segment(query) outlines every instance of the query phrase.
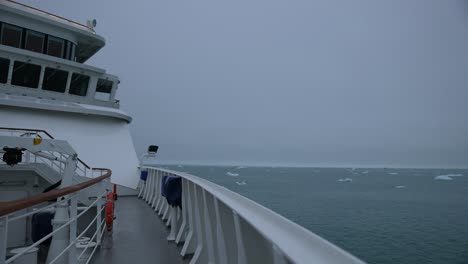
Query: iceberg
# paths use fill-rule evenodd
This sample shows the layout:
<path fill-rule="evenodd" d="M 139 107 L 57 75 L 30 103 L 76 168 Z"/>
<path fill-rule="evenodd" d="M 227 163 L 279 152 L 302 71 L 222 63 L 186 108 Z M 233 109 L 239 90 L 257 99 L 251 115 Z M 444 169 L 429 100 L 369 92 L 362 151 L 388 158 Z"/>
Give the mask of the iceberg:
<path fill-rule="evenodd" d="M 396 186 L 394 187 L 398 189 L 405 188 L 407 187 L 405 186 L 399 185 L 401 186 Z"/>
<path fill-rule="evenodd" d="M 460 177 L 464 175 L 462 174 L 447 174 L 445 175 L 441 175 L 434 177 L 434 180 L 453 180 L 453 177 Z"/>
<path fill-rule="evenodd" d="M 350 182 L 354 181 L 350 178 L 342 178 L 340 179 L 336 180 L 339 182 Z"/>
<path fill-rule="evenodd" d="M 394 175 L 398 175 L 398 173 L 396 172 L 391 172 L 387 174 Z"/>
<path fill-rule="evenodd" d="M 236 184 L 240 186 L 241 186 L 248 184 L 244 181 L 236 181 Z"/>
<path fill-rule="evenodd" d="M 245 166 L 238 166 L 237 169 L 244 169 L 248 167 Z"/>
<path fill-rule="evenodd" d="M 226 175 L 229 176 L 235 177 L 240 175 L 237 173 L 227 172 Z"/>

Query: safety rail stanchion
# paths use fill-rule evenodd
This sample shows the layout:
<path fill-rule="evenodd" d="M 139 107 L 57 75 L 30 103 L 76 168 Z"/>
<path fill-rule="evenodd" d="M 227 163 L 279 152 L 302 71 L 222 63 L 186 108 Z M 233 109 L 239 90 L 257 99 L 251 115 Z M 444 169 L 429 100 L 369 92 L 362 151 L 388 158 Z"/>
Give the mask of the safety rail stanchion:
<path fill-rule="evenodd" d="M 185 241 L 185 237 L 184 236 L 186 232 L 187 220 L 187 208 L 186 210 L 187 203 L 185 202 L 186 196 L 183 191 L 181 194 L 181 205 L 180 216 L 181 224 L 180 222 L 178 233 L 176 237 L 175 242 L 178 243 Z M 184 189 L 183 184 L 184 186 L 184 179 L 181 179 L 181 185 L 182 189 Z"/>
<path fill-rule="evenodd" d="M 148 201 L 149 204 L 151 204 L 155 190 L 155 184 L 156 182 L 155 175 L 154 171 L 152 171 L 149 173 L 151 176 L 151 180 L 150 191 L 150 195 Z"/>
<path fill-rule="evenodd" d="M 154 209 L 156 213 L 160 213 L 159 212 L 158 210 L 161 202 L 161 177 L 162 179 L 161 173 L 159 170 L 153 169 L 156 173 L 156 189 L 157 193 L 156 202 L 154 206 Z"/>
<path fill-rule="evenodd" d="M 152 187 L 153 185 L 154 180 L 153 178 L 152 171 L 149 171 L 148 174 L 147 178 L 148 186 L 148 190 L 147 195 L 145 199 L 145 200 L 148 204 L 151 197 L 153 189 Z"/>
<path fill-rule="evenodd" d="M 147 196 L 148 188 L 148 183 L 149 179 L 147 174 L 146 177 L 146 178 L 144 182 L 143 191 L 142 199 L 145 200 L 146 194 Z"/>
<path fill-rule="evenodd" d="M 98 196 L 97 199 L 98 200 L 96 204 L 97 215 L 97 219 L 102 219 L 101 213 L 103 206 L 102 196 Z M 99 235 L 101 232 L 101 223 L 98 221 L 96 221 L 96 231 Z M 100 245 L 101 241 L 100 240 L 100 236 L 97 236 L 96 241 L 97 245 Z"/>
<path fill-rule="evenodd" d="M 142 199 L 145 201 L 146 201 L 149 191 L 150 181 L 149 171 L 148 174 L 147 173 L 144 189 L 145 187 L 144 192 L 144 194 Z"/>
<path fill-rule="evenodd" d="M 152 170 L 155 178 L 154 191 L 154 195 L 153 199 L 151 203 L 151 208 L 155 208 L 156 202 L 158 198 L 159 195 L 158 186 L 159 179 L 158 172 L 157 170 Z"/>
<path fill-rule="evenodd" d="M 4 216 L 0 217 L 0 264 L 4 264 L 6 259 L 7 238 L 8 228 L 8 216 Z"/>
<path fill-rule="evenodd" d="M 156 171 L 152 170 L 151 172 L 153 180 L 152 183 L 151 192 L 151 196 L 149 202 L 150 206 L 152 207 L 153 202 L 155 197 L 156 197 L 157 193 L 156 191 L 157 181 Z"/>
<path fill-rule="evenodd" d="M 70 201 L 70 218 L 75 221 L 73 221 L 70 225 L 69 244 L 73 244 L 72 245 L 69 250 L 68 263 L 73 263 L 77 260 L 76 255 L 76 248 L 75 246 L 77 227 L 77 210 L 78 196 L 74 195 L 72 199 Z"/>

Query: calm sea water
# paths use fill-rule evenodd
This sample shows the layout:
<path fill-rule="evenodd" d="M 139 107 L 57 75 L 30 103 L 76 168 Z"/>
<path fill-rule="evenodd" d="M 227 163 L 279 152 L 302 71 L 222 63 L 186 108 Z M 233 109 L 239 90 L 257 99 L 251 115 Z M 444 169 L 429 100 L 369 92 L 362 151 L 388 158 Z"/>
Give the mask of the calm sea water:
<path fill-rule="evenodd" d="M 170 169 L 187 172 L 209 180 L 241 194 L 277 212 L 341 247 L 369 263 L 458 263 L 468 263 L 468 170 L 381 169 L 353 169 L 242 167 L 184 166 L 163 166 Z M 438 175 L 455 174 L 450 180 L 434 180 Z"/>

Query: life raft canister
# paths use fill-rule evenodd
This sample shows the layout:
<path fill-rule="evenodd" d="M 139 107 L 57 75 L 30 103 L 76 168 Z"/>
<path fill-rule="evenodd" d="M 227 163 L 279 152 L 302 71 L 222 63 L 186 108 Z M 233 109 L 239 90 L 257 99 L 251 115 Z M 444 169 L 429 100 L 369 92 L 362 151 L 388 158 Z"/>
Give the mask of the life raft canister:
<path fill-rule="evenodd" d="M 107 194 L 107 199 L 105 207 L 105 214 L 106 228 L 108 232 L 112 231 L 114 218 L 114 197 L 115 197 L 113 192 L 111 192 Z"/>

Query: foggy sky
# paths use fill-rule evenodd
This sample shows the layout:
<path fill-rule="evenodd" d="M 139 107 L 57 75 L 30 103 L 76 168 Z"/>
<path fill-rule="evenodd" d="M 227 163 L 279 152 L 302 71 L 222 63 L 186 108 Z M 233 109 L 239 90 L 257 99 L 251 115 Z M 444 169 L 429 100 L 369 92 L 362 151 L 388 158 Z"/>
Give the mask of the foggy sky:
<path fill-rule="evenodd" d="M 141 154 L 149 143 L 160 145 L 159 161 L 175 163 L 211 163 L 352 166 L 439 167 L 468 167 L 468 4 L 464 1 L 420 0 L 365 1 L 301 0 L 245 0 L 219 1 L 209 0 L 105 1 L 23 0 L 22 2 L 82 22 L 95 17 L 98 22 L 96 31 L 106 38 L 107 46 L 87 63 L 106 69 L 121 78 L 118 94 L 122 109 L 134 117 L 131 128 L 137 152 Z"/>

